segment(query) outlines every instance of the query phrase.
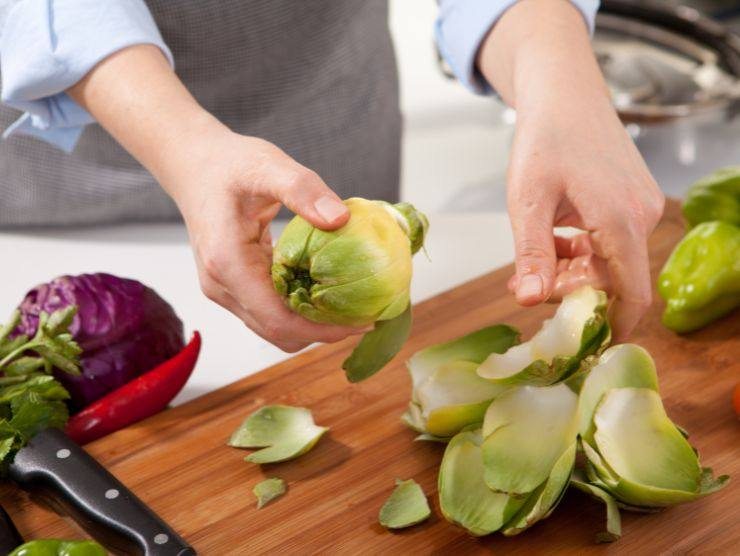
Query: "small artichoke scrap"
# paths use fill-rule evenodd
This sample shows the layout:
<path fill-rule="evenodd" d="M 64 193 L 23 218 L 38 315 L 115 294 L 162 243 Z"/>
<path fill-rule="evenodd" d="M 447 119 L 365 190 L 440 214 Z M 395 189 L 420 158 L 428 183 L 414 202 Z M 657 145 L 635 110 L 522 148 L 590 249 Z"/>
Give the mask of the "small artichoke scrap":
<path fill-rule="evenodd" d="M 343 366 L 350 382 L 359 382 L 374 374 L 389 362 L 402 347 L 411 330 L 410 287 L 412 272 L 412 255 L 422 248 L 428 227 L 427 217 L 408 203 L 391 204 L 381 201 L 352 198 L 344 201 L 352 214 L 347 224 L 338 230 L 324 231 L 316 228 L 298 215 L 290 221 L 281 235 L 273 252 L 272 278 L 275 289 L 293 311 L 315 322 L 358 327 L 374 324 L 375 329 L 367 333 Z"/>
<path fill-rule="evenodd" d="M 287 489 L 285 481 L 279 478 L 268 478 L 256 484 L 253 489 L 253 493 L 257 500 L 257 509 L 260 509 L 276 499 L 284 495 Z"/>
<path fill-rule="evenodd" d="M 575 463 L 577 431 L 577 396 L 564 384 L 546 387 L 526 386 L 513 387 L 494 399 L 486 413 L 482 429 L 465 429 L 452 438 L 445 452 L 439 473 L 439 496 L 442 513 L 450 521 L 463 527 L 472 535 L 479 536 L 499 531 L 508 536 L 519 534 L 552 513 L 567 488 Z"/>
<path fill-rule="evenodd" d="M 468 425 L 480 424 L 491 401 L 507 388 L 493 383 L 477 375 L 478 365 L 492 353 L 502 353 L 519 342 L 519 331 L 506 325 L 494 325 L 445 343 L 429 347 L 414 354 L 406 363 L 413 383 L 412 399 L 402 420 L 411 428 L 430 437 L 448 439 Z"/>
<path fill-rule="evenodd" d="M 417 524 L 427 519 L 432 514 L 427 499 L 419 484 L 412 479 L 404 480 L 396 479 L 396 487 L 379 512 L 379 523 L 389 529 L 401 529 Z"/>
<path fill-rule="evenodd" d="M 543 386 L 557 383 L 570 377 L 580 369 L 582 361 L 588 356 L 600 353 L 609 343 L 612 334 L 606 317 L 607 295 L 586 285 L 579 289 L 564 297 L 553 318 L 546 320 L 539 331 L 528 341 L 512 347 L 502 354 L 493 353 L 478 367 L 478 375 L 496 384 L 503 385 L 529 384 Z"/>
<path fill-rule="evenodd" d="M 248 417 L 232 435 L 228 443 L 231 447 L 244 448 L 263 448 L 246 456 L 245 460 L 253 463 L 262 464 L 279 462 L 293 459 L 308 452 L 318 441 L 329 428 L 315 425 L 310 409 L 280 405 L 263 406 Z"/>
<path fill-rule="evenodd" d="M 727 476 L 714 477 L 711 469 L 701 467 L 698 454 L 689 443 L 683 431 L 670 420 L 665 411 L 658 390 L 657 376 L 653 360 L 644 349 L 633 344 L 623 344 L 611 348 L 603 354 L 582 385 L 579 404 L 579 431 L 583 450 L 587 458 L 586 469 L 589 484 L 612 496 L 622 508 L 640 511 L 648 511 L 695 500 L 720 489 L 729 481 Z"/>

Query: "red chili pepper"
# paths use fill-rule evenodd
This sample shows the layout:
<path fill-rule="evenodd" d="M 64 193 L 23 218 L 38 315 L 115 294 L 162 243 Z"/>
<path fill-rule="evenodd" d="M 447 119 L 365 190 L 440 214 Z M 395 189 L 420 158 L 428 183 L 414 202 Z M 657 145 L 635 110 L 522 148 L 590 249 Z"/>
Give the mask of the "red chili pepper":
<path fill-rule="evenodd" d="M 736 414 L 740 419 L 740 383 L 738 383 L 735 388 L 734 390 L 733 399 L 733 403 Z"/>
<path fill-rule="evenodd" d="M 195 331 L 191 340 L 182 350 L 171 358 L 94 402 L 70 418 L 65 430 L 69 437 L 79 444 L 85 444 L 153 415 L 164 409 L 183 387 L 192 373 L 199 354 L 201 343 L 200 333 Z"/>

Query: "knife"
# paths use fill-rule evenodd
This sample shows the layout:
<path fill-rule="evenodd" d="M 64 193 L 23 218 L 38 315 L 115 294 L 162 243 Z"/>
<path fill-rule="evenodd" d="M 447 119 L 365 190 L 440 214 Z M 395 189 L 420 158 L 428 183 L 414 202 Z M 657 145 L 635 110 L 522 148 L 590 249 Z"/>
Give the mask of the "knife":
<path fill-rule="evenodd" d="M 8 554 L 24 542 L 22 538 L 10 517 L 2 506 L 0 506 L 0 554 Z"/>
<path fill-rule="evenodd" d="M 121 553 L 149 556 L 194 556 L 196 551 L 144 503 L 90 455 L 76 444 L 60 430 L 51 428 L 37 433 L 26 446 L 18 451 L 8 470 L 8 475 L 19 487 L 43 499 L 58 513 L 69 515 L 90 534 L 111 549 Z"/>

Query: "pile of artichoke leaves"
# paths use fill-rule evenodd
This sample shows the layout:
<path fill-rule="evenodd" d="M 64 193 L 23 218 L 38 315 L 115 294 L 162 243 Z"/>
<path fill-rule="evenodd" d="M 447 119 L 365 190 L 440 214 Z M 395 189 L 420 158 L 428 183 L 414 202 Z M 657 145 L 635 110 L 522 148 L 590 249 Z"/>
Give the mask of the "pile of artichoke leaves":
<path fill-rule="evenodd" d="M 447 442 L 438 477 L 439 502 L 444 517 L 477 537 L 499 531 L 507 536 L 519 534 L 552 513 L 570 485 L 605 503 L 607 511 L 606 530 L 596 535 L 599 542 L 615 541 L 621 534 L 619 509 L 647 512 L 698 499 L 725 486 L 728 476 L 714 477 L 710 469 L 701 467 L 699 457 L 687 440 L 687 433 L 669 419 L 662 404 L 654 361 L 646 350 L 634 344 L 609 345 L 611 335 L 606 314 L 607 299 L 604 293 L 586 286 L 565 297 L 556 312 L 529 341 L 521 343 L 518 331 L 506 325 L 492 326 L 418 352 L 407 363 L 413 383 L 412 399 L 402 421 L 421 434 L 420 439 Z"/>

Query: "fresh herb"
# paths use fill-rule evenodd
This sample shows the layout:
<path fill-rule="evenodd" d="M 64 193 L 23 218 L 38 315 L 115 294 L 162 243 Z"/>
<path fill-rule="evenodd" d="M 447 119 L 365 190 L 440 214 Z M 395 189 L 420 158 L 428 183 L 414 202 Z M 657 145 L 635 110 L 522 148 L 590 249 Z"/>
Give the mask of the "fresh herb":
<path fill-rule="evenodd" d="M 16 452 L 28 443 L 35 434 L 47 428 L 64 428 L 69 416 L 65 400 L 69 399 L 69 392 L 51 375 L 55 368 L 73 375 L 80 375 L 79 356 L 82 350 L 67 331 L 76 312 L 76 306 L 70 306 L 50 314 L 41 312 L 37 331 L 33 337 L 12 334 L 20 322 L 20 315 L 16 310 L 8 323 L 0 327 L 0 465 L 3 471 Z"/>

